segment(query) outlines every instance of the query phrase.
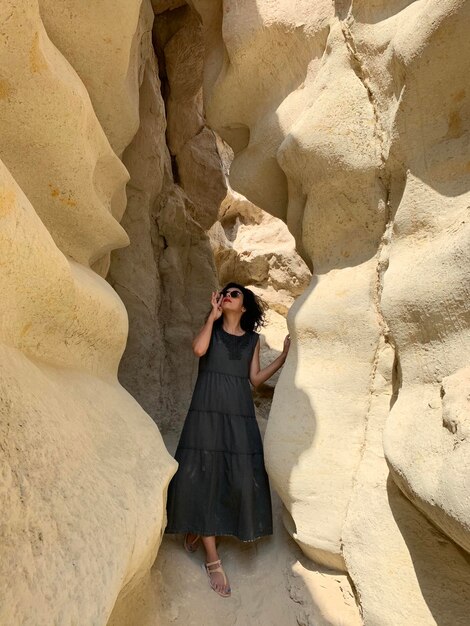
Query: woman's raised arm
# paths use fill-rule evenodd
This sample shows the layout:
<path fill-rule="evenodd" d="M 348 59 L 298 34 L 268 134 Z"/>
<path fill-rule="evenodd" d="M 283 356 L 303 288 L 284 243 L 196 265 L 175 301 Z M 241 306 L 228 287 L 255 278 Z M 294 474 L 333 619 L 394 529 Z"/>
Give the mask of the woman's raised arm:
<path fill-rule="evenodd" d="M 279 356 L 267 366 L 261 370 L 259 357 L 260 349 L 260 340 L 257 341 L 250 366 L 250 376 L 249 376 L 251 384 L 256 388 L 271 377 L 285 362 L 290 346 L 290 337 L 288 334 L 284 340 L 284 345 L 283 350 Z"/>
<path fill-rule="evenodd" d="M 192 347 L 194 354 L 199 357 L 203 356 L 206 352 L 209 346 L 214 321 L 222 315 L 222 311 L 220 307 L 221 301 L 222 303 L 223 294 L 218 297 L 218 292 L 212 292 L 211 301 L 212 309 L 205 323 L 199 332 L 193 340 Z"/>

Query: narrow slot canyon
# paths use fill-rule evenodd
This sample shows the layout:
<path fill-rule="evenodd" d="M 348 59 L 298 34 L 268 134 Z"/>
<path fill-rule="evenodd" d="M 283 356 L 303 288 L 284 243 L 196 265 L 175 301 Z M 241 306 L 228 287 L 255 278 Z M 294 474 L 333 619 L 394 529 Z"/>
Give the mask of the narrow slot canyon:
<path fill-rule="evenodd" d="M 216 626 L 468 626 L 470 610 L 469 420 L 470 416 L 470 171 L 469 166 L 470 108 L 466 85 L 470 62 L 470 3 L 463 0 L 298 0 L 95 0 L 4 0 L 0 8 L 0 273 L 3 297 L 0 306 L 1 453 L 0 626 Z M 267 304 L 267 325 L 260 330 L 261 368 L 280 355 L 287 332 L 293 341 L 283 367 L 252 392 L 273 499 L 274 534 L 249 543 L 223 536 L 218 548 L 233 589 L 231 597 L 223 600 L 209 588 L 202 548 L 188 555 L 181 535 L 165 534 L 167 489 L 178 465 L 173 458 L 199 369 L 191 344 L 209 310 L 211 293 L 231 281 L 247 286 Z"/>

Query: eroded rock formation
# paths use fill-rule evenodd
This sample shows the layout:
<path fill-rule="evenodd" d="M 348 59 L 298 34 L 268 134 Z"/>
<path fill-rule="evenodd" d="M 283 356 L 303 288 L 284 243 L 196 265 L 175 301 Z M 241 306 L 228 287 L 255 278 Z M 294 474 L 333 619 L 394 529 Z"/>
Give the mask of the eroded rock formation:
<path fill-rule="evenodd" d="M 210 291 L 217 288 L 216 268 L 206 231 L 216 220 L 219 206 L 227 191 L 214 133 L 205 126 L 202 104 L 202 33 L 197 14 L 184 3 L 154 3 L 157 20 L 143 32 L 153 31 L 153 40 L 158 59 L 151 48 L 147 51 L 140 94 L 140 128 L 122 158 L 132 178 L 127 186 L 128 205 L 121 223 L 132 240 L 128 247 L 114 252 L 108 279 L 122 299 L 129 314 L 130 326 L 128 342 L 119 370 L 120 380 L 164 431 L 179 429 L 186 413 L 198 365 L 190 347 L 194 332 L 200 327 L 210 299 Z"/>
<path fill-rule="evenodd" d="M 310 281 L 311 274 L 305 263 L 295 249 L 295 241 L 283 221 L 264 211 L 231 188 L 228 178 L 233 153 L 227 145 L 218 137 L 217 147 L 226 179 L 227 193 L 219 208 L 218 219 L 208 232 L 216 264 L 219 281 L 221 286 L 232 279 L 252 288 L 269 306 L 269 310 L 285 317 L 294 301 L 307 287 Z"/>
<path fill-rule="evenodd" d="M 286 524 L 306 554 L 316 560 L 349 571 L 356 586 L 365 621 L 370 624 L 464 624 L 469 608 L 470 570 L 463 549 L 468 550 L 470 510 L 467 505 L 466 422 L 469 383 L 468 232 L 468 102 L 463 85 L 470 61 L 465 34 L 470 18 L 467 2 L 298 2 L 294 12 L 289 2 L 223 3 L 194 0 L 205 26 L 206 43 L 205 101 L 209 124 L 234 148 L 231 185 L 267 211 L 285 220 L 297 241 L 297 247 L 314 271 L 312 284 L 291 309 L 289 321 L 294 343 L 276 392 L 265 441 L 269 472 L 286 506 Z"/>
<path fill-rule="evenodd" d="M 129 606 L 138 593 L 158 550 L 164 519 L 164 492 L 175 467 L 152 420 L 117 381 L 117 368 L 126 343 L 128 324 L 126 310 L 113 289 L 90 266 L 104 274 L 109 251 L 128 244 L 128 236 L 118 221 L 126 206 L 125 187 L 129 175 L 113 150 L 95 112 L 85 85 L 45 32 L 36 0 L 7 1 L 0 6 L 0 54 L 1 76 L 0 121 L 2 140 L 0 149 L 1 333 L 2 518 L 0 572 L 1 587 L 0 620 L 1 624 L 106 624 L 118 597 L 125 597 Z M 120 41 L 124 53 L 137 65 L 134 34 L 140 3 L 121 2 L 113 5 L 129 23 L 129 37 Z M 58 6 L 45 2 L 53 32 L 65 32 L 70 24 Z M 76 44 L 77 69 L 93 71 L 96 51 Z M 113 94 L 126 80 L 128 66 L 123 64 L 107 79 Z M 86 22 L 86 8 L 79 2 L 70 2 L 76 25 Z M 134 115 L 131 104 L 121 103 L 130 118 Z M 105 117 L 106 98 L 99 113 Z M 108 109 L 110 120 L 115 111 Z M 130 138 L 130 129 L 122 137 Z"/>
<path fill-rule="evenodd" d="M 175 467 L 149 414 L 165 431 L 180 427 L 197 367 L 188 347 L 218 280 L 208 232 L 209 228 L 221 280 L 234 276 L 274 295 L 270 305 L 282 314 L 304 287 L 308 273 L 277 219 L 284 220 L 314 278 L 294 304 L 288 318 L 293 344 L 277 386 L 264 444 L 271 480 L 283 500 L 285 525 L 307 557 L 334 570 L 309 572 L 317 582 L 301 586 L 295 576 L 308 577 L 307 558 L 301 566 L 265 544 L 260 550 L 263 568 L 256 571 L 256 585 L 270 566 L 288 568 L 276 580 L 288 583 L 273 605 L 279 617 L 283 597 L 318 609 L 289 614 L 293 623 L 350 624 L 358 622 L 345 572 L 350 576 L 366 625 L 465 625 L 470 609 L 468 473 L 469 419 L 469 102 L 465 87 L 469 69 L 470 4 L 462 0 L 360 0 L 278 1 L 167 0 L 99 1 L 85 7 L 77 0 L 7 0 L 0 6 L 0 113 L 1 401 L 3 458 L 0 622 L 7 624 L 103 624 L 148 626 L 191 614 L 174 603 L 171 586 L 152 565 L 162 537 L 166 487 Z M 251 585 L 249 557 L 239 559 L 249 603 L 223 614 L 228 621 L 264 617 Z M 236 153 L 227 184 L 216 131 Z M 331 607 L 321 579 L 335 580 Z M 269 230 L 270 244 L 255 237 Z M 179 587 L 192 581 L 169 577 Z M 287 550 L 279 534 L 274 545 Z"/>

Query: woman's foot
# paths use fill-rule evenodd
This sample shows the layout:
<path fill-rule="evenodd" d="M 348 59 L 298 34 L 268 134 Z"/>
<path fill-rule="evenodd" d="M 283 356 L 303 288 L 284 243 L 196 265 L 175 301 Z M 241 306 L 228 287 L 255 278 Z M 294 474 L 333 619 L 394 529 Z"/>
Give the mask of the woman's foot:
<path fill-rule="evenodd" d="M 221 565 L 221 561 L 219 558 L 218 560 L 204 564 L 206 572 L 209 578 L 210 584 L 213 590 L 223 597 L 229 597 L 231 594 L 231 589 L 227 578 L 223 569 Z"/>
<path fill-rule="evenodd" d="M 184 547 L 187 552 L 192 553 L 193 553 L 197 551 L 200 537 L 200 535 L 193 533 L 187 533 L 185 534 L 184 543 Z"/>

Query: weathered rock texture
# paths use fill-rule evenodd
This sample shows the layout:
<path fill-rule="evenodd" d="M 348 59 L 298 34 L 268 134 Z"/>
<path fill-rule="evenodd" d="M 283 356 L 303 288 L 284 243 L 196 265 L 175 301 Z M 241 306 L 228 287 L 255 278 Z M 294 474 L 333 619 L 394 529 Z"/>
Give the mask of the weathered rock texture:
<path fill-rule="evenodd" d="M 159 61 L 152 50 L 147 53 L 140 90 L 140 127 L 131 144 L 124 152 L 123 161 L 132 177 L 127 186 L 128 205 L 122 223 L 131 240 L 130 246 L 113 253 L 108 279 L 122 299 L 129 314 L 129 337 L 119 371 L 119 379 L 164 431 L 180 429 L 187 411 L 197 371 L 197 360 L 191 351 L 191 341 L 210 305 L 210 292 L 218 286 L 213 256 L 205 230 L 213 224 L 227 189 L 214 133 L 205 126 L 202 104 L 203 58 L 201 26 L 197 14 L 186 5 L 175 10 L 166 3 L 153 3 L 157 16 L 153 26 L 153 40 Z"/>
<path fill-rule="evenodd" d="M 0 561 L 0 623 L 12 625 L 106 624 L 118 599 L 113 623 L 124 624 L 119 612 L 142 595 L 142 585 L 159 548 L 164 521 L 164 493 L 175 466 L 153 421 L 117 381 L 117 368 L 125 346 L 128 327 L 127 312 L 115 292 L 90 266 L 105 258 L 111 250 L 128 244 L 128 236 L 118 221 L 125 208 L 126 169 L 113 151 L 95 113 L 86 86 L 46 34 L 36 0 L 6 1 L 0 5 L 0 123 L 2 138 L 0 149 L 0 244 L 1 322 L 0 395 L 2 463 Z M 118 34 L 122 55 L 130 64 L 111 61 L 104 49 L 96 50 L 78 31 L 90 29 L 88 8 L 78 1 L 65 4 L 44 3 L 52 38 L 58 37 L 84 80 L 95 75 L 97 53 L 115 71 L 97 79 L 110 89 L 96 105 L 101 121 L 109 119 L 108 132 L 123 130 L 122 139 L 114 138 L 123 147 L 130 140 L 136 120 L 134 101 L 122 101 L 117 112 L 113 99 L 128 79 L 130 66 L 137 68 L 139 41 L 135 33 L 141 2 L 116 2 L 108 11 L 121 16 Z M 104 31 L 87 33 L 98 39 L 108 37 Z M 105 22 L 93 26 L 99 31 Z"/>
<path fill-rule="evenodd" d="M 268 472 L 283 501 L 285 526 L 308 557 L 335 570 L 331 608 L 317 569 L 304 590 L 295 576 L 308 578 L 308 568 L 271 549 L 260 550 L 265 568 L 254 572 L 242 553 L 238 564 L 247 577 L 238 586 L 249 600 L 224 613 L 225 621 L 262 620 L 267 599 L 252 592 L 266 572 L 283 563 L 287 574 L 270 578 L 289 586 L 272 603 L 285 626 L 282 596 L 309 608 L 288 616 L 304 624 L 352 624 L 357 622 L 344 572 L 352 579 L 366 624 L 466 626 L 470 612 L 469 401 L 469 112 L 468 96 L 470 4 L 464 0 L 329 1 L 169 0 L 96 1 L 6 0 L 0 5 L 0 283 L 2 514 L 0 545 L 0 624 L 101 624 L 146 626 L 195 616 L 173 599 L 171 585 L 181 588 L 191 577 L 160 579 L 161 563 L 149 572 L 161 541 L 166 488 L 175 466 L 153 421 L 117 380 L 118 363 L 120 379 L 163 429 L 181 426 L 197 364 L 188 346 L 218 279 L 207 230 L 212 228 L 221 278 L 235 276 L 262 289 L 287 292 L 275 305 L 281 314 L 301 290 L 307 275 L 290 242 L 274 218 L 284 219 L 313 278 L 308 289 L 295 301 L 288 318 L 293 345 L 276 390 L 265 441 Z M 231 185 L 245 200 L 228 190 L 218 140 L 212 128 L 234 148 Z M 254 222 L 270 229 L 271 244 L 255 239 Z M 249 202 L 274 216 L 270 220 Z"/>
<path fill-rule="evenodd" d="M 131 145 L 126 149 L 123 159 L 131 176 L 127 189 L 128 204 L 122 223 L 131 240 L 130 247 L 114 252 L 108 279 L 121 297 L 129 314 L 130 326 L 128 342 L 120 367 L 119 376 L 123 384 L 156 421 L 163 430 L 180 428 L 186 412 L 198 364 L 191 351 L 191 341 L 195 331 L 201 324 L 209 303 L 211 290 L 216 288 L 216 274 L 208 237 L 202 228 L 192 217 L 193 205 L 181 187 L 174 184 L 171 166 L 171 157 L 165 142 L 165 111 L 153 54 L 148 59 L 141 91 L 141 126 Z"/>
<path fill-rule="evenodd" d="M 367 624 L 465 624 L 470 608 L 470 571 L 467 552 L 470 539 L 469 477 L 467 424 L 469 412 L 469 197 L 470 170 L 468 166 L 469 108 L 465 85 L 470 63 L 469 45 L 470 5 L 462 0 L 371 2 L 296 2 L 218 2 L 193 0 L 203 20 L 206 41 L 205 102 L 208 122 L 236 152 L 230 175 L 232 187 L 270 213 L 285 220 L 297 242 L 297 248 L 315 273 L 310 287 L 295 303 L 288 317 L 293 346 L 276 390 L 265 442 L 269 472 L 286 508 L 286 525 L 306 554 L 317 561 L 350 572 Z"/>
<path fill-rule="evenodd" d="M 186 4 L 180 8 L 159 14 L 155 21 L 154 32 L 155 47 L 159 58 L 160 73 L 163 81 L 168 126 L 167 131 L 167 142 L 173 161 L 176 180 L 192 200 L 192 213 L 195 220 L 205 229 L 209 229 L 217 218 L 220 204 L 227 193 L 225 177 L 215 135 L 205 124 L 202 95 L 204 52 L 201 20 L 197 13 Z"/>
<path fill-rule="evenodd" d="M 303 292 L 310 282 L 311 274 L 308 268 L 295 249 L 295 241 L 282 221 L 268 214 L 239 194 L 230 190 L 221 206 L 219 219 L 210 229 L 209 234 L 217 268 L 220 284 L 224 284 L 231 280 L 235 280 L 249 287 L 259 294 L 272 309 L 285 316 L 296 298 Z"/>
<path fill-rule="evenodd" d="M 219 284 L 223 285 L 232 279 L 248 286 L 264 299 L 271 310 L 285 316 L 295 300 L 309 285 L 311 274 L 307 266 L 295 249 L 295 241 L 284 222 L 259 208 L 240 194 L 232 190 L 227 178 L 226 183 L 227 194 L 220 206 L 217 220 L 209 231 L 209 235 L 217 269 Z M 227 145 L 218 137 L 217 148 L 222 161 L 223 172 L 227 177 L 234 154 Z"/>

